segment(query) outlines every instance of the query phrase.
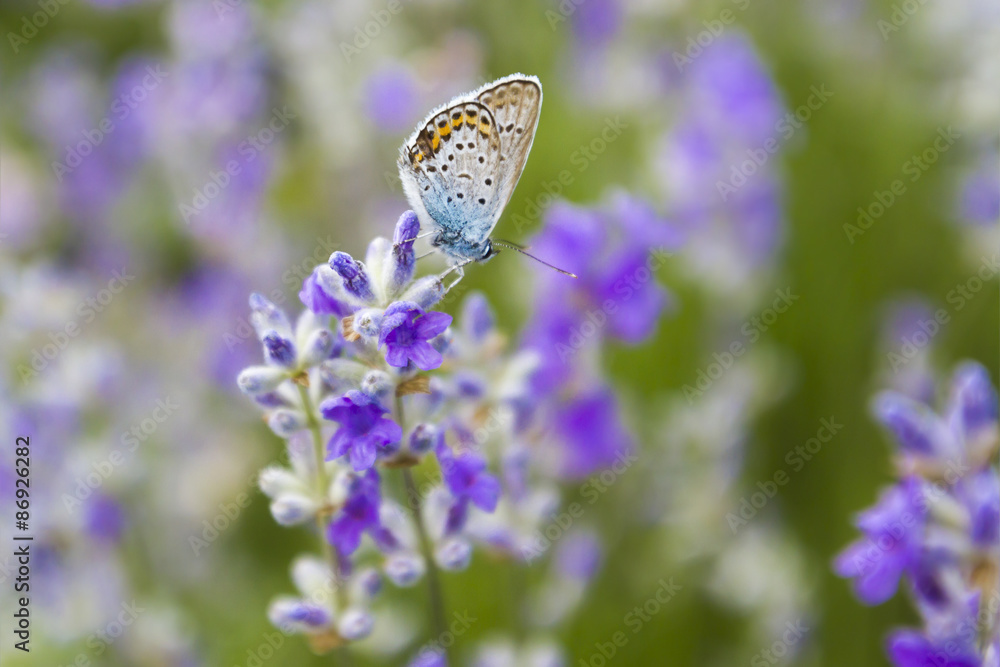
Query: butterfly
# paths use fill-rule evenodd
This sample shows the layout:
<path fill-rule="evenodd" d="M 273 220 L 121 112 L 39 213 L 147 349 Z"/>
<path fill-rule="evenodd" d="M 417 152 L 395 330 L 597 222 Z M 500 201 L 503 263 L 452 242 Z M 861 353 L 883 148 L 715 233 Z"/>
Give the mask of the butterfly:
<path fill-rule="evenodd" d="M 542 88 L 538 77 L 514 74 L 484 85 L 433 110 L 418 126 L 401 147 L 398 165 L 403 190 L 423 229 L 430 230 L 415 238 L 432 237 L 431 244 L 446 255 L 452 267 L 446 273 L 457 271 L 459 280 L 464 275 L 463 267 L 472 262 L 486 261 L 499 252 L 496 246 L 515 250 L 546 264 L 515 244 L 490 237 L 522 174 L 537 128 L 542 102 Z M 576 276 L 551 266 L 566 275 Z"/>

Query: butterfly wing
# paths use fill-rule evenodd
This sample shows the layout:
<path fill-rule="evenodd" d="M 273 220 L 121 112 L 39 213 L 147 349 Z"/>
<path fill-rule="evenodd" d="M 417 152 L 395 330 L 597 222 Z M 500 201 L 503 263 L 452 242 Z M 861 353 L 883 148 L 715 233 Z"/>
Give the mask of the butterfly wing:
<path fill-rule="evenodd" d="M 488 108 L 473 99 L 456 102 L 433 112 L 402 147 L 399 162 L 401 179 L 406 196 L 415 210 L 423 228 L 438 229 L 442 234 L 445 250 L 455 255 L 472 258 L 479 243 L 486 239 L 499 216 L 502 191 L 496 175 L 501 169 L 501 142 L 494 118 Z"/>
<path fill-rule="evenodd" d="M 532 145 L 539 118 L 542 101 L 542 89 L 539 80 L 533 76 L 515 74 L 491 83 L 476 92 L 476 99 L 492 113 L 501 142 L 501 148 L 499 176 L 501 201 L 497 217 L 507 205 L 522 173 Z"/>

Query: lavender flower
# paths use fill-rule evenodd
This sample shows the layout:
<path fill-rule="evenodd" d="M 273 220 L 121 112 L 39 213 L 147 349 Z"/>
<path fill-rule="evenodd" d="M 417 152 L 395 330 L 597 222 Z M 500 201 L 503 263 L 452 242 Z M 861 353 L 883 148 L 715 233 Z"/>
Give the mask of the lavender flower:
<path fill-rule="evenodd" d="M 837 558 L 835 570 L 841 576 L 854 578 L 857 595 L 868 604 L 879 604 L 892 597 L 903 574 L 914 571 L 921 553 L 925 511 L 922 506 L 921 481 L 911 478 L 884 492 L 878 505 L 862 514 L 856 523 L 866 536 L 852 545 Z"/>
<path fill-rule="evenodd" d="M 484 458 L 472 451 L 462 452 L 456 456 L 442 437 L 435 450 L 447 488 L 455 500 L 449 515 L 448 532 L 460 530 L 464 526 L 467 509 L 470 502 L 484 511 L 491 512 L 495 509 L 501 491 L 499 483 L 495 477 L 486 472 L 487 464 Z"/>
<path fill-rule="evenodd" d="M 325 418 L 340 423 L 341 427 L 330 440 L 327 446 L 327 458 L 338 458 L 347 454 L 355 471 L 367 470 L 374 464 L 377 454 L 391 452 L 393 446 L 398 444 L 402 436 L 402 431 L 399 425 L 384 416 L 388 411 L 360 391 L 352 391 L 340 398 L 329 398 L 320 405 L 320 411 Z"/>
<path fill-rule="evenodd" d="M 411 361 L 420 369 L 426 371 L 438 368 L 442 362 L 442 355 L 430 345 L 429 341 L 445 331 L 452 322 L 451 315 L 435 312 L 425 312 L 416 304 L 406 301 L 393 303 L 386 311 L 380 327 L 379 346 L 386 346 L 386 362 L 393 367 L 403 368 Z"/>
<path fill-rule="evenodd" d="M 338 514 L 332 519 L 328 529 L 328 539 L 341 554 L 349 555 L 358 549 L 363 531 L 373 530 L 379 526 L 379 511 L 380 499 L 379 474 L 373 469 L 369 469 L 364 475 L 349 475 L 347 498 Z"/>
<path fill-rule="evenodd" d="M 628 454 L 632 450 L 631 439 L 621 423 L 614 398 L 608 390 L 598 390 L 579 395 L 557 406 L 552 420 L 553 425 L 564 446 L 562 470 L 564 475 L 573 478 L 583 477 L 596 470 L 608 467 Z"/>
<path fill-rule="evenodd" d="M 687 233 L 686 251 L 682 259 L 686 269 L 723 294 L 743 293 L 751 287 L 780 246 L 783 234 L 780 181 L 775 171 L 776 157 L 760 166 L 749 160 L 752 169 L 745 167 L 748 151 L 756 151 L 766 144 L 779 153 L 786 134 L 775 129 L 785 113 L 777 88 L 747 37 L 729 31 L 707 47 L 702 55 L 688 63 L 678 63 L 683 75 L 680 116 L 664 136 L 659 162 L 671 214 Z"/>
<path fill-rule="evenodd" d="M 291 465 L 268 467 L 260 477 L 260 486 L 270 499 L 272 516 L 283 526 L 314 526 L 326 555 L 320 561 L 342 590 L 365 568 L 373 568 L 395 586 L 410 587 L 424 579 L 439 597 L 438 572 L 466 569 L 477 547 L 512 557 L 520 566 L 543 554 L 547 547 L 529 550 L 560 502 L 555 480 L 611 466 L 629 453 L 632 441 L 621 422 L 614 399 L 591 367 L 583 371 L 567 358 L 550 386 L 534 380 L 546 351 L 536 339 L 520 348 L 509 348 L 487 301 L 480 295 L 469 295 L 453 328 L 451 315 L 430 310 L 446 292 L 439 275 L 416 277 L 413 239 L 420 233 L 416 216 L 408 211 L 398 219 L 393 239 L 372 239 L 363 261 L 339 251 L 305 278 L 299 298 L 308 309 L 293 324 L 280 308 L 257 294 L 251 300 L 251 321 L 263 345 L 266 364 L 243 370 L 238 385 L 263 408 L 273 432 L 286 440 Z M 632 343 L 649 335 L 667 300 L 645 259 L 645 249 L 670 234 L 668 226 L 640 202 L 620 200 L 613 212 L 597 214 L 597 233 L 588 251 L 584 281 L 575 295 L 554 282 L 542 285 L 553 302 L 574 300 L 589 306 L 610 298 L 619 280 L 638 279 L 623 307 L 623 321 L 610 325 L 608 334 Z M 333 604 L 308 599 L 309 586 L 298 584 L 303 597 L 278 599 L 271 607 L 271 620 L 308 636 L 313 647 L 323 651 L 373 632 L 379 617 L 370 609 L 376 592 L 356 600 L 340 594 Z M 558 577 L 569 601 L 581 597 L 600 560 L 600 544 L 584 538 L 566 543 L 579 557 L 563 554 Z M 576 324 L 586 318 L 586 310 L 565 311 Z M 539 330 L 551 329 L 542 310 L 536 314 Z M 541 651 L 538 664 L 551 664 L 552 652 Z M 439 661 L 447 656 L 424 653 L 417 660 Z M 391 476 L 399 476 L 401 484 L 386 483 Z"/>
<path fill-rule="evenodd" d="M 865 604 L 879 604 L 893 595 L 901 578 L 906 580 L 926 626 L 921 630 L 899 630 L 890 637 L 887 651 L 897 667 L 940 665 L 979 667 L 997 659 L 999 618 L 989 606 L 999 593 L 996 578 L 978 576 L 976 572 L 1000 570 L 1000 481 L 995 461 L 1000 442 L 997 425 L 997 396 L 985 368 L 969 361 L 958 368 L 952 381 L 950 396 L 941 416 L 927 405 L 893 392 L 882 393 L 874 403 L 874 412 L 898 442 L 904 479 L 884 493 L 878 505 L 862 514 L 858 524 L 867 537 L 846 548 L 833 565 L 839 575 L 854 578 L 857 594 Z"/>

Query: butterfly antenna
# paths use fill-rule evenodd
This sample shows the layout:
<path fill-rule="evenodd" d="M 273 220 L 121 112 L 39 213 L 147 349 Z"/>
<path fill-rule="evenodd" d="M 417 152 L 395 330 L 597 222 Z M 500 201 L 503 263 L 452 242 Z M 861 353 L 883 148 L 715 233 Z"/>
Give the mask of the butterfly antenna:
<path fill-rule="evenodd" d="M 492 240 L 492 245 L 498 245 L 502 247 L 514 250 L 558 272 L 573 278 L 579 278 L 576 274 L 561 269 L 527 252 L 521 247 L 513 243 L 505 241 Z"/>

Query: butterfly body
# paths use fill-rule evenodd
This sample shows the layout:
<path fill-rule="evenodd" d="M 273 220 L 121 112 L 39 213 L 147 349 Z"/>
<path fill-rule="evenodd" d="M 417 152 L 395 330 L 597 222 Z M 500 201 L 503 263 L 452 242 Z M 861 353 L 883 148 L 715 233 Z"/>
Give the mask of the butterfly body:
<path fill-rule="evenodd" d="M 510 198 L 523 170 L 535 134 L 542 101 L 541 85 L 536 77 L 516 74 L 490 83 L 470 93 L 458 97 L 431 112 L 402 146 L 398 166 L 405 195 L 416 213 L 423 229 L 432 233 L 432 245 L 445 254 L 453 266 L 489 259 L 494 253 L 490 236 Z"/>

